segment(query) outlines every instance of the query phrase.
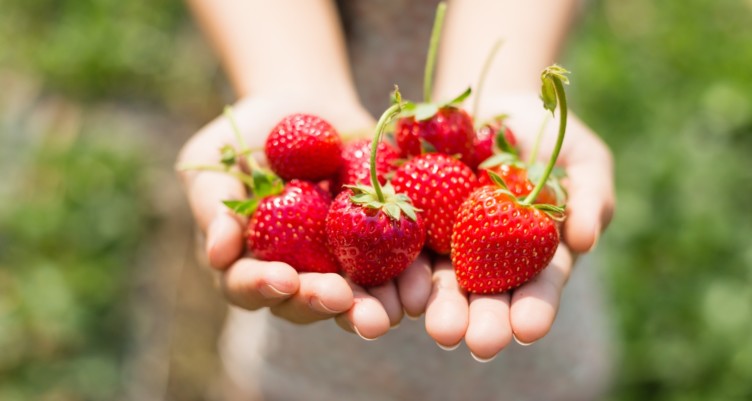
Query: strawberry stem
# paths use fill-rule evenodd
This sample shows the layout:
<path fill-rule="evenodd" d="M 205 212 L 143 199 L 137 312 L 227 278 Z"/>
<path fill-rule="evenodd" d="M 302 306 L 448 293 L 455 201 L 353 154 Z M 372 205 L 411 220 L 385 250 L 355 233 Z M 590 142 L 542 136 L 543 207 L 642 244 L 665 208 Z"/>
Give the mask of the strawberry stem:
<path fill-rule="evenodd" d="M 503 39 L 498 39 L 493 45 L 487 56 L 482 68 L 477 85 L 475 91 L 475 96 L 472 107 L 472 114 L 473 118 L 477 118 L 477 115 L 482 91 L 489 71 L 493 61 L 498 51 L 503 43 Z"/>
<path fill-rule="evenodd" d="M 239 171 L 228 170 L 225 166 L 217 165 L 181 165 L 177 167 L 181 171 L 204 171 L 221 172 L 227 174 L 236 178 L 245 184 L 252 188 L 254 187 L 254 182 L 251 176 L 248 175 Z"/>
<path fill-rule="evenodd" d="M 424 103 L 431 103 L 431 98 L 433 79 L 433 75 L 440 36 L 443 24 L 444 17 L 446 9 L 446 2 L 440 2 L 437 7 L 434 23 L 431 35 L 425 68 L 424 75 Z"/>
<path fill-rule="evenodd" d="M 562 146 L 566 129 L 568 111 L 566 97 L 564 89 L 564 83 L 569 81 L 564 74 L 569 72 L 556 65 L 554 65 L 545 69 L 542 75 L 543 87 L 542 97 L 544 102 L 544 107 L 553 113 L 557 100 L 560 113 L 559 124 L 559 129 L 556 144 L 543 174 L 533 190 L 522 202 L 523 205 L 530 205 L 534 201 L 545 185 L 550 175 L 553 170 Z"/>
<path fill-rule="evenodd" d="M 528 159 L 528 165 L 532 165 L 537 159 L 541 141 L 546 128 L 551 117 L 547 113 L 542 122 L 538 132 L 530 155 Z"/>
<path fill-rule="evenodd" d="M 397 88 L 394 93 L 396 100 L 396 102 L 385 111 L 380 117 L 376 126 L 375 133 L 371 146 L 370 165 L 370 173 L 371 183 L 376 193 L 379 202 L 385 202 L 385 198 L 380 184 L 378 178 L 376 166 L 376 159 L 378 146 L 382 136 L 385 127 L 391 120 L 401 112 L 402 108 L 402 103 L 401 96 Z"/>
<path fill-rule="evenodd" d="M 249 168 L 252 172 L 262 170 L 252 155 L 253 150 L 249 148 L 242 135 L 238 126 L 231 106 L 225 106 L 224 111 L 224 115 L 229 121 L 233 130 L 233 132 L 240 148 L 238 154 L 244 155 Z M 253 186 L 251 186 L 252 190 Z"/>

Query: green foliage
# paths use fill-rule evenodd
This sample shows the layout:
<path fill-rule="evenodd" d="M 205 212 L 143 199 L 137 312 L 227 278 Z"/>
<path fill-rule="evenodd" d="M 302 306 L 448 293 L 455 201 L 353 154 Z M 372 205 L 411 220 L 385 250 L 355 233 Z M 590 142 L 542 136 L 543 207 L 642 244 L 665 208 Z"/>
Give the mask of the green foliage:
<path fill-rule="evenodd" d="M 144 163 L 138 155 L 113 146 L 81 138 L 69 147 L 42 145 L 16 149 L 16 154 L 26 154 L 30 167 L 14 179 L 4 181 L 0 198 L 0 294 L 0 400 L 71 399 L 114 399 L 122 380 L 122 366 L 128 338 L 128 278 L 136 260 L 137 250 L 150 226 L 149 210 L 144 185 Z M 1 140 L 0 147 L 8 144 L 6 140 Z"/>
<path fill-rule="evenodd" d="M 614 400 L 732 400 L 752 399 L 752 387 L 747 378 L 752 376 L 752 224 L 752 171 L 748 160 L 752 152 L 752 46 L 752 3 L 735 1 L 662 2 L 609 0 L 592 4 L 574 39 L 565 64 L 573 70 L 572 106 L 612 147 L 616 160 L 618 204 L 616 217 L 602 243 L 601 261 L 610 278 L 624 350 Z"/>

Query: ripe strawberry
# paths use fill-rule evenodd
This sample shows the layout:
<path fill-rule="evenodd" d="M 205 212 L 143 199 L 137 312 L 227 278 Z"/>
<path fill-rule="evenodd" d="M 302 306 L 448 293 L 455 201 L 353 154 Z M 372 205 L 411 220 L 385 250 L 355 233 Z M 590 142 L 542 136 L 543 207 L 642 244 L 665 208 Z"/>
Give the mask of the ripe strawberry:
<path fill-rule="evenodd" d="M 423 149 L 423 141 L 430 145 L 436 152 L 451 155 L 459 154 L 463 163 L 472 164 L 474 159 L 473 150 L 473 143 L 475 136 L 472 119 L 465 110 L 451 106 L 445 106 L 440 108 L 428 118 L 422 119 L 415 115 L 403 117 L 398 120 L 395 127 L 395 133 L 397 144 L 403 155 L 407 157 L 421 154 Z"/>
<path fill-rule="evenodd" d="M 290 265 L 300 272 L 318 272 L 323 273 L 338 272 L 339 268 L 336 259 L 328 250 L 325 232 L 325 221 L 331 201 L 330 195 L 314 184 L 299 180 L 293 180 L 286 184 L 282 193 L 265 197 L 259 202 L 249 221 L 246 233 L 248 249 L 259 259 L 269 261 L 280 261 Z"/>
<path fill-rule="evenodd" d="M 363 139 L 349 143 L 345 145 L 342 154 L 343 164 L 339 171 L 336 182 L 332 188 L 334 193 L 338 193 L 344 185 L 370 184 L 370 173 L 369 169 L 370 161 L 371 139 Z M 400 156 L 398 150 L 388 143 L 383 141 L 378 144 L 376 159 L 376 168 L 377 174 L 380 184 L 385 184 L 386 180 L 386 175 L 391 172 L 396 168 L 396 163 Z"/>
<path fill-rule="evenodd" d="M 476 135 L 474 141 L 474 162 L 471 166 L 476 171 L 479 165 L 487 159 L 491 157 L 494 153 L 494 145 L 496 141 L 498 131 L 503 127 L 504 131 L 504 138 L 507 144 L 513 148 L 516 146 L 517 142 L 516 137 L 510 128 L 501 124 L 501 121 L 495 120 L 481 126 L 476 132 Z"/>
<path fill-rule="evenodd" d="M 326 231 L 330 247 L 346 274 L 357 284 L 363 286 L 378 286 L 397 276 L 415 260 L 423 247 L 425 236 L 425 229 L 422 218 L 418 215 L 410 218 L 408 213 L 390 213 L 388 204 L 399 207 L 393 191 L 385 203 L 378 207 L 371 207 L 367 204 L 353 202 L 356 196 L 351 189 L 346 189 L 337 196 L 331 206 L 326 221 Z M 385 193 L 389 192 L 388 187 L 384 187 Z"/>
<path fill-rule="evenodd" d="M 502 178 L 492 173 L 490 177 L 499 187 L 483 186 L 472 193 L 462 205 L 453 229 L 451 257 L 460 286 L 469 292 L 486 294 L 503 292 L 516 288 L 534 277 L 550 263 L 559 244 L 559 235 L 556 223 L 557 218 L 563 219 L 564 209 L 552 204 L 532 204 L 533 200 L 537 199 L 552 172 L 563 142 L 566 128 L 567 110 L 563 85 L 568 82 L 563 68 L 555 65 L 544 70 L 542 77 L 543 84 L 542 97 L 546 109 L 553 112 L 560 101 L 560 123 L 556 144 L 549 161 L 535 187 L 525 198 L 520 200 L 508 190 Z"/>
<path fill-rule="evenodd" d="M 402 110 L 402 106 L 399 91 L 395 91 L 396 102 L 385 111 L 379 120 L 371 147 L 369 170 L 371 186 L 361 185 L 350 186 L 336 197 L 329 211 L 326 221 L 326 231 L 330 248 L 349 277 L 357 284 L 364 286 L 374 286 L 382 284 L 397 276 L 415 260 L 423 247 L 425 239 L 425 228 L 423 221 L 411 204 L 410 198 L 403 194 L 396 193 L 393 186 L 388 183 L 382 187 L 377 176 L 376 160 L 378 145 L 384 128 L 388 122 Z"/>
<path fill-rule="evenodd" d="M 495 166 L 480 169 L 478 175 L 478 180 L 481 185 L 493 185 L 493 180 L 489 177 L 488 170 L 499 176 L 504 182 L 508 190 L 516 197 L 523 197 L 528 195 L 534 189 L 534 185 L 528 178 L 528 170 L 520 166 L 513 163 L 502 163 Z M 535 200 L 536 203 L 555 205 L 563 203 L 559 198 L 555 189 L 552 185 L 545 185 Z"/>
<path fill-rule="evenodd" d="M 454 227 L 451 257 L 460 286 L 468 292 L 486 294 L 503 292 L 517 287 L 534 277 L 549 264 L 559 243 L 559 234 L 554 220 L 544 212 L 532 206 L 522 205 L 504 189 L 491 186 L 485 186 L 474 191 L 461 207 Z"/>
<path fill-rule="evenodd" d="M 316 116 L 305 114 L 292 114 L 281 120 L 271 131 L 265 143 L 265 153 L 271 169 L 283 179 L 287 181 L 295 178 L 315 181 L 327 178 L 336 174 L 342 163 L 342 143 L 339 135 L 333 127 L 326 121 Z"/>
<path fill-rule="evenodd" d="M 392 181 L 396 191 L 405 194 L 412 199 L 414 205 L 422 210 L 427 232 L 426 246 L 431 249 L 441 254 L 449 254 L 452 229 L 460 205 L 478 185 L 478 180 L 470 168 L 458 160 L 448 155 L 433 153 L 427 153 L 412 159 L 398 168 Z"/>

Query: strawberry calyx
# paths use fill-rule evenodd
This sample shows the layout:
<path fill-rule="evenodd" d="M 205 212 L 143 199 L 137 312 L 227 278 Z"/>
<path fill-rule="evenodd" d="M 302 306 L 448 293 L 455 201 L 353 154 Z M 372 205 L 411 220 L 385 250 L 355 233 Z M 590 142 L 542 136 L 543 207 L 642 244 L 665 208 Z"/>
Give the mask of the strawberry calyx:
<path fill-rule="evenodd" d="M 402 212 L 414 222 L 417 218 L 416 212 L 422 211 L 413 206 L 410 199 L 406 194 L 397 194 L 392 184 L 388 182 L 381 189 L 381 199 L 377 194 L 374 187 L 363 185 L 345 186 L 354 192 L 350 199 L 352 202 L 369 208 L 382 210 L 390 217 L 395 220 L 400 220 Z"/>
<path fill-rule="evenodd" d="M 376 166 L 376 159 L 379 143 L 383 135 L 383 131 L 390 121 L 401 113 L 404 104 L 397 86 L 392 96 L 395 101 L 381 116 L 376 126 L 375 133 L 371 146 L 370 165 L 370 176 L 371 182 L 370 186 L 363 185 L 345 186 L 354 192 L 350 199 L 354 203 L 365 207 L 384 211 L 389 217 L 395 220 L 400 220 L 402 212 L 413 221 L 417 220 L 416 212 L 421 211 L 412 205 L 410 198 L 406 195 L 397 193 L 389 181 L 382 187 L 379 181 Z"/>
<path fill-rule="evenodd" d="M 499 191 L 507 195 L 514 200 L 514 202 L 523 207 L 531 207 L 540 210 L 556 221 L 560 222 L 565 219 L 565 206 L 561 206 L 544 203 L 526 204 L 524 203 L 525 197 L 517 197 L 510 191 L 503 178 L 493 171 L 491 170 L 486 170 L 486 172 L 493 183 L 497 185 Z M 561 199 L 557 194 L 557 199 Z"/>
<path fill-rule="evenodd" d="M 444 102 L 433 102 L 427 101 L 418 103 L 407 101 L 403 101 L 401 117 L 414 117 L 416 121 L 423 121 L 431 119 L 435 115 L 443 108 L 456 108 L 469 97 L 473 90 L 469 87 L 466 90 L 451 100 Z M 392 104 L 396 101 L 392 95 Z"/>

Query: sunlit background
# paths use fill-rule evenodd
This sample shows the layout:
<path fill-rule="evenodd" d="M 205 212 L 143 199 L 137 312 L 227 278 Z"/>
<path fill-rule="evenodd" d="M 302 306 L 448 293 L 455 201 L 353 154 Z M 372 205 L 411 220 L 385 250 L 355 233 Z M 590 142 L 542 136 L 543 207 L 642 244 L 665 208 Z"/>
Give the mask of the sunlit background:
<path fill-rule="evenodd" d="M 193 226 L 171 166 L 181 143 L 232 99 L 218 65 L 180 2 L 95 0 L 0 0 L 0 287 L 0 400 L 66 401 L 164 398 L 179 400 L 204 400 L 214 392 L 219 365 L 213 350 L 224 310 L 208 276 L 195 262 Z M 572 70 L 571 106 L 612 146 L 617 162 L 618 213 L 595 255 L 607 280 L 621 354 L 612 400 L 752 400 L 752 146 L 752 0 L 712 0 L 672 2 L 605 0 L 589 2 L 562 63 Z"/>

